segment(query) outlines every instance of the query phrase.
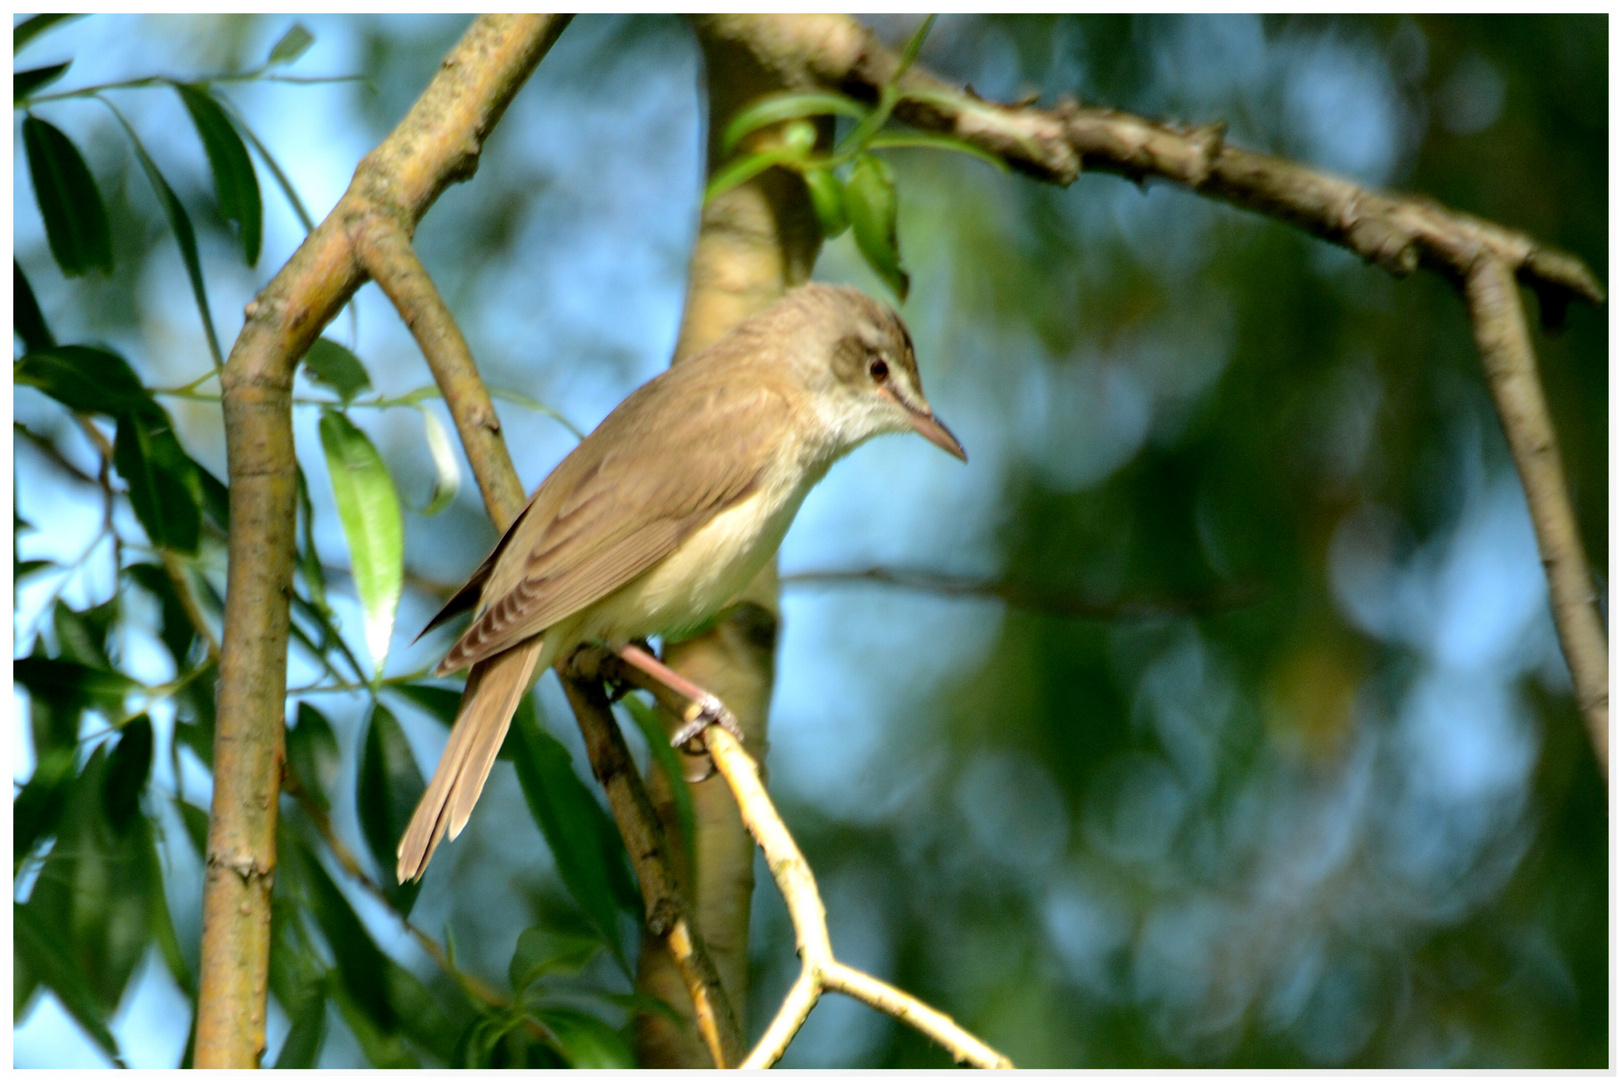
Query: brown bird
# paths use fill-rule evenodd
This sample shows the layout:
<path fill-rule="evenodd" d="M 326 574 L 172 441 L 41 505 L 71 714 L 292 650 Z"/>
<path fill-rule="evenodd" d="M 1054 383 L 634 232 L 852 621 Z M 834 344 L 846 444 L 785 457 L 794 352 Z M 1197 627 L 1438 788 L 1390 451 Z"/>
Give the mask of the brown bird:
<path fill-rule="evenodd" d="M 426 628 L 435 627 L 462 610 L 475 609 L 473 621 L 435 669 L 438 676 L 471 666 L 456 721 L 440 763 L 398 847 L 400 882 L 419 878 L 441 838 L 458 835 L 477 801 L 520 698 L 539 672 L 590 641 L 621 649 L 635 639 L 695 628 L 718 613 L 772 557 L 805 496 L 836 460 L 872 436 L 914 430 L 965 462 L 966 454 L 923 397 L 910 335 L 896 312 L 853 289 L 813 284 L 794 289 L 769 308 L 743 321 L 707 350 L 660 374 L 631 394 L 549 474 L 486 560 Z"/>

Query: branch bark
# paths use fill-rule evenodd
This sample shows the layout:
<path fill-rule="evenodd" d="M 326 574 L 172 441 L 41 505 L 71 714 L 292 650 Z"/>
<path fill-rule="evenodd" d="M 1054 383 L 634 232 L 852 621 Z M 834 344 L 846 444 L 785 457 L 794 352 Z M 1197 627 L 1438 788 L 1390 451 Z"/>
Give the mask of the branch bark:
<path fill-rule="evenodd" d="M 1571 503 L 1554 430 L 1540 380 L 1521 299 L 1508 266 L 1491 253 L 1481 253 L 1466 279 L 1465 293 L 1483 365 L 1527 499 L 1539 549 L 1549 584 L 1554 621 L 1599 766 L 1605 779 L 1608 772 L 1609 674 L 1606 636 Z"/>
<path fill-rule="evenodd" d="M 480 16 L 446 58 L 435 78 L 394 132 L 361 162 L 343 199 L 252 303 L 221 378 L 231 498 L 227 594 L 220 668 L 214 787 L 204 890 L 202 952 L 195 1062 L 198 1067 L 253 1067 L 263 1054 L 277 797 L 281 764 L 289 598 L 292 590 L 296 496 L 290 398 L 295 363 L 365 278 L 348 237 L 349 224 L 380 211 L 409 232 L 446 186 L 473 175 L 483 140 L 567 22 L 564 16 Z"/>

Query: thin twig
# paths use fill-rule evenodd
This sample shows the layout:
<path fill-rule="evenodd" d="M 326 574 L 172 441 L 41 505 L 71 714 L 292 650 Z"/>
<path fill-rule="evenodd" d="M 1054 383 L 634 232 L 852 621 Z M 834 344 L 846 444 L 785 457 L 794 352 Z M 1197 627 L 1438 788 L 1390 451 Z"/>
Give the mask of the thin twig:
<path fill-rule="evenodd" d="M 760 779 L 758 765 L 731 733 L 716 725 L 705 730 L 703 738 L 716 767 L 732 790 L 744 824 L 759 846 L 786 903 L 795 932 L 803 970 L 763 1036 L 738 1067 L 744 1069 L 769 1067 L 780 1057 L 825 990 L 842 992 L 910 1025 L 952 1053 L 956 1061 L 986 1068 L 1012 1068 L 1011 1061 L 968 1033 L 947 1016 L 890 985 L 840 963 L 833 954 L 825 912 L 813 873 L 772 803 Z M 646 690 L 678 715 L 691 715 L 699 706 L 683 700 L 667 686 L 604 649 L 592 648 L 576 653 L 575 667 Z"/>
<path fill-rule="evenodd" d="M 180 557 L 168 549 L 161 549 L 159 554 L 163 567 L 173 586 L 181 606 L 194 631 L 205 643 L 209 660 L 216 660 L 219 656 L 219 644 L 197 601 L 186 576 L 184 564 Z"/>
<path fill-rule="evenodd" d="M 1609 674 L 1606 636 L 1573 508 L 1520 297 L 1508 266 L 1491 254 L 1481 252 L 1466 280 L 1465 293 L 1484 369 L 1525 493 L 1549 587 L 1554 621 L 1599 766 L 1606 778 L 1608 766 Z"/>

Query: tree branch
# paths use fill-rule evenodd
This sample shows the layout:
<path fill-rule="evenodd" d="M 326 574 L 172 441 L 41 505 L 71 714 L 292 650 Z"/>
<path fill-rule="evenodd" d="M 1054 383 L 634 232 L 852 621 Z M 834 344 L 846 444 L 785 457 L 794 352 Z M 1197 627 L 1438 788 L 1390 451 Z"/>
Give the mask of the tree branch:
<path fill-rule="evenodd" d="M 804 968 L 759 1042 L 740 1063 L 739 1068 L 767 1068 L 778 1060 L 824 991 L 831 990 L 847 994 L 910 1025 L 952 1053 L 956 1061 L 986 1068 L 1010 1068 L 1012 1062 L 958 1026 L 951 1018 L 892 986 L 840 963 L 833 954 L 824 909 L 813 874 L 766 792 L 756 762 L 731 734 L 715 724 L 704 731 L 703 738 L 713 761 L 735 798 L 743 823 L 759 846 L 789 910 Z M 665 707 L 679 715 L 699 708 L 653 677 L 628 664 L 609 650 L 593 648 L 577 652 L 575 664 L 586 671 L 598 672 L 612 680 L 647 690 Z"/>
<path fill-rule="evenodd" d="M 350 223 L 378 212 L 390 215 L 408 232 L 448 184 L 471 176 L 485 136 L 566 23 L 565 16 L 501 16 L 478 17 L 396 130 L 361 162 L 345 196 L 246 310 L 246 320 L 221 377 L 231 501 L 227 595 L 219 679 L 214 788 L 204 890 L 202 955 L 195 1057 L 197 1067 L 252 1067 L 263 1054 L 276 816 L 296 517 L 295 468 L 290 399 L 294 364 L 364 279 L 346 232 Z"/>
<path fill-rule="evenodd" d="M 1465 294 L 1484 368 L 1526 496 L 1550 590 L 1553 618 L 1600 769 L 1606 779 L 1608 768 L 1608 648 L 1588 565 L 1573 511 L 1554 430 L 1540 380 L 1522 304 L 1508 266 L 1490 252 L 1480 253 L 1466 279 Z"/>

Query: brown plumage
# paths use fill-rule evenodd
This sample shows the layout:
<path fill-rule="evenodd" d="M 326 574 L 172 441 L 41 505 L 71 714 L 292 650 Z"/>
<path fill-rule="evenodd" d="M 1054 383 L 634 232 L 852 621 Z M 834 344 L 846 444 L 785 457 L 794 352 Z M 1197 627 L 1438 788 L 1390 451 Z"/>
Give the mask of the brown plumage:
<path fill-rule="evenodd" d="M 474 619 L 435 670 L 440 676 L 471 665 L 457 720 L 435 774 L 399 845 L 398 878 L 419 878 L 440 839 L 458 835 L 479 796 L 514 711 L 535 675 L 588 640 L 619 646 L 632 639 L 694 626 L 718 612 L 771 557 L 803 498 L 836 459 L 872 435 L 915 429 L 954 454 L 966 457 L 923 398 L 908 333 L 895 313 L 853 289 L 808 284 L 740 324 L 706 351 L 661 374 L 631 394 L 554 469 L 479 569 L 428 626 L 474 608 Z"/>

